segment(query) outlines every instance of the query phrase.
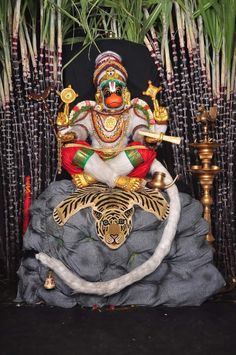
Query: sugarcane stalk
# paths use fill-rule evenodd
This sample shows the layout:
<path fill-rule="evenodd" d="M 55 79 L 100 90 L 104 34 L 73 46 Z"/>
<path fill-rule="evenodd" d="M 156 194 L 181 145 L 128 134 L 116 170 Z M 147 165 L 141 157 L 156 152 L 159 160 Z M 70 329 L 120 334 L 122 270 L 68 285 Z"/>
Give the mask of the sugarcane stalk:
<path fill-rule="evenodd" d="M 173 73 L 172 78 L 173 86 L 172 84 L 173 92 L 173 99 L 175 107 L 176 114 L 178 118 L 178 126 L 177 131 L 179 136 L 184 137 L 184 140 L 182 140 L 181 144 L 178 148 L 178 154 L 181 158 L 181 162 L 179 166 L 181 166 L 181 171 L 177 172 L 182 175 L 186 178 L 186 176 L 184 173 L 186 166 L 185 156 L 183 152 L 184 147 L 185 143 L 188 138 L 184 135 L 184 112 L 183 108 L 184 100 L 180 103 L 181 93 L 181 83 L 179 79 L 179 73 L 177 65 L 178 59 L 176 50 L 175 39 L 175 33 L 172 18 L 170 22 L 171 44 L 172 49 L 173 67 Z"/>
<path fill-rule="evenodd" d="M 4 88 L 2 80 L 2 78 L 0 75 L 0 105 L 1 109 L 4 110 L 5 109 L 6 101 L 5 97 Z M 2 110 L 2 113 L 4 112 Z"/>
<path fill-rule="evenodd" d="M 215 93 L 216 97 L 219 97 L 220 87 L 220 66 L 219 53 L 217 50 L 215 53 L 215 77 L 216 91 Z"/>
<path fill-rule="evenodd" d="M 178 34 L 180 46 L 180 48 L 184 48 L 184 29 L 183 22 L 179 5 L 177 2 L 174 2 L 175 10 L 176 20 L 177 24 Z"/>
<path fill-rule="evenodd" d="M 200 58 L 201 72 L 202 84 L 203 90 L 201 100 L 203 100 L 203 103 L 208 110 L 210 108 L 209 95 L 207 79 L 206 70 L 206 56 L 205 45 L 204 36 L 203 25 L 202 16 L 199 16 L 197 19 L 198 26 L 199 32 L 199 44 Z"/>
<path fill-rule="evenodd" d="M 205 47 L 207 48 L 206 55 L 205 60 L 206 58 L 206 74 L 208 86 L 208 90 L 209 94 L 212 92 L 211 81 L 211 72 L 209 52 L 209 41 L 207 36 L 205 34 Z M 211 102 L 210 103 L 211 105 Z"/>
<path fill-rule="evenodd" d="M 6 237 L 7 271 L 7 275 L 10 276 L 14 270 L 16 259 L 16 253 L 19 246 L 19 241 L 18 204 L 16 186 L 17 188 L 17 168 L 18 168 L 16 152 L 17 148 L 17 127 L 15 119 L 15 115 L 16 113 L 14 100 L 12 80 L 11 60 L 9 44 L 10 40 L 9 36 L 8 23 L 7 19 L 1 14 L 0 24 L 4 57 L 4 64 L 3 78 L 5 97 L 5 104 L 4 119 L 2 127 L 4 144 L 4 159 L 6 159 L 6 163 L 5 168 L 2 174 L 3 179 L 6 183 L 6 188 L 5 210 L 7 210 L 7 227 L 6 229 L 7 233 Z M 12 116 L 14 120 L 11 120 Z"/>
<path fill-rule="evenodd" d="M 202 16 L 200 16 L 197 18 L 198 28 L 198 35 L 199 41 L 200 59 L 201 59 L 200 62 L 202 67 L 202 71 L 206 70 L 205 69 L 205 49 L 204 36 L 203 25 Z"/>
<path fill-rule="evenodd" d="M 12 53 L 13 57 L 14 65 L 14 73 L 16 89 L 19 94 L 17 98 L 18 102 L 19 111 L 20 117 L 20 121 L 22 122 L 22 126 L 20 127 L 21 131 L 21 137 L 23 137 L 22 129 L 23 127 L 25 140 L 27 150 L 27 154 L 29 158 L 28 162 L 29 166 L 29 170 L 32 180 L 34 179 L 33 172 L 33 165 L 32 156 L 34 151 L 33 138 L 32 136 L 33 132 L 33 127 L 32 106 L 30 109 L 28 99 L 24 100 L 21 94 L 22 90 L 22 84 L 20 76 L 20 70 L 19 63 L 17 59 L 17 46 L 15 46 Z M 19 40 L 21 57 L 22 61 L 23 75 L 23 82 L 25 83 L 24 87 L 27 98 L 28 92 L 27 83 L 30 70 L 28 60 L 28 53 L 25 39 L 22 26 L 20 26 L 19 33 Z M 22 183 L 24 187 L 24 174 L 22 174 Z M 21 152 L 23 153 L 23 148 L 20 148 Z M 25 119 L 25 110 L 27 115 Z M 23 141 L 19 143 L 23 145 Z M 23 105 L 26 104 L 26 107 Z"/>
<path fill-rule="evenodd" d="M 221 72 L 220 83 L 220 87 L 225 87 L 227 86 L 226 81 L 227 83 L 227 76 L 226 59 L 226 55 L 224 50 L 222 50 L 221 53 Z M 225 37 L 223 37 L 223 49 L 225 45 Z"/>
<path fill-rule="evenodd" d="M 57 69 L 57 57 L 55 49 L 56 47 L 58 51 L 57 47 L 58 41 L 56 40 L 55 33 L 55 25 L 56 21 L 55 12 L 55 8 L 53 7 L 52 9 L 50 23 L 50 67 L 49 65 L 50 71 L 51 83 L 53 86 L 57 85 L 57 77 L 56 73 Z M 57 154 L 56 149 L 56 142 L 55 137 L 50 124 L 50 130 L 51 152 L 50 169 L 51 167 L 50 174 L 50 181 L 53 175 L 55 175 L 56 167 L 56 158 Z M 56 120 L 57 112 L 58 99 L 58 95 L 55 96 L 55 90 L 53 91 L 51 90 L 49 98 L 50 105 L 51 115 L 54 119 L 54 121 Z"/>
<path fill-rule="evenodd" d="M 26 64 L 25 69 L 23 65 L 23 72 L 25 72 L 23 79 L 25 94 L 25 103 L 27 115 L 27 127 L 29 138 L 29 144 L 31 151 L 31 170 L 30 176 L 32 183 L 31 196 L 33 200 L 37 197 L 37 186 L 39 178 L 38 174 L 39 170 L 38 167 L 39 163 L 38 150 L 38 132 L 37 125 L 38 127 L 37 111 L 35 108 L 34 104 L 29 98 L 30 94 L 32 91 L 32 77 L 28 68 L 30 67 L 29 59 L 31 59 L 32 64 L 34 73 L 36 67 L 36 63 L 35 58 L 27 29 L 24 31 L 20 26 L 20 40 L 22 51 L 22 55 L 26 54 Z M 27 55 L 28 52 L 27 47 L 29 48 L 30 56 Z"/>
<path fill-rule="evenodd" d="M 0 125 L 1 126 L 0 133 L 0 147 L 1 145 L 0 155 L 1 159 L 0 160 L 2 189 L 4 212 L 4 235 L 4 253 L 6 265 L 6 273 L 9 278 L 10 272 L 10 258 L 9 237 L 9 233 L 8 216 L 9 212 L 8 207 L 7 192 L 8 188 L 7 183 L 6 168 L 7 170 L 6 142 L 7 138 L 6 137 L 6 128 L 5 115 L 7 107 L 7 102 L 4 97 L 4 104 L 6 105 L 0 107 L 1 114 L 1 118 Z"/>
<path fill-rule="evenodd" d="M 232 62 L 232 67 L 231 72 L 229 67 L 228 72 L 228 76 L 227 74 L 228 80 L 228 85 L 229 91 L 227 93 L 227 97 L 229 100 L 230 94 L 231 93 L 236 92 L 236 49 L 235 47 L 234 54 Z"/>

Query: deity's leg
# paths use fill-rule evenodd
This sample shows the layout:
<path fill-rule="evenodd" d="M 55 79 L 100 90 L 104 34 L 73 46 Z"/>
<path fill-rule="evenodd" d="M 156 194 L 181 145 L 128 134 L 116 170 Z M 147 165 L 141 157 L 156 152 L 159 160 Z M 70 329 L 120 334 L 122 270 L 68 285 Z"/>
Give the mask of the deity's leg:
<path fill-rule="evenodd" d="M 97 153 L 93 152 L 93 153 L 86 162 L 83 168 L 85 172 L 91 175 L 96 179 L 99 181 L 104 183 L 111 187 L 115 187 L 115 182 L 118 176 L 118 174 L 110 167 L 99 157 Z"/>
<path fill-rule="evenodd" d="M 125 152 L 122 152 L 114 158 L 107 160 L 106 163 L 109 167 L 119 175 L 128 175 L 134 168 L 134 167 L 131 162 L 128 158 Z"/>
<path fill-rule="evenodd" d="M 133 142 L 127 146 L 124 152 L 120 153 L 119 155 L 112 159 L 107 160 L 107 164 L 120 175 L 127 175 L 131 177 L 145 178 L 149 171 L 153 161 L 156 157 L 156 152 L 155 150 L 144 147 L 141 143 L 137 142 Z M 141 145 L 144 148 L 140 148 Z"/>
<path fill-rule="evenodd" d="M 104 183 L 111 187 L 115 187 L 116 186 L 126 190 L 132 191 L 140 189 L 144 184 L 144 180 L 138 177 L 126 177 L 127 174 L 134 169 L 134 165 L 132 165 L 132 161 L 129 159 L 127 154 L 123 153 L 115 158 L 110 160 L 110 162 L 102 160 L 96 152 L 90 147 L 88 143 L 80 141 L 77 141 L 74 147 L 65 147 L 62 152 L 62 160 L 63 166 L 69 173 L 72 176 L 74 184 L 79 188 L 85 187 L 99 181 Z M 82 146 L 78 150 L 78 144 Z"/>
<path fill-rule="evenodd" d="M 139 178 L 134 177 L 130 177 L 118 174 L 114 169 L 105 162 L 104 162 L 95 152 L 89 159 L 84 167 L 84 171 L 90 174 L 98 180 L 98 181 L 106 183 L 109 187 L 119 187 L 125 190 L 134 191 L 140 189 L 144 184 L 144 180 Z"/>
<path fill-rule="evenodd" d="M 129 191 L 133 191 L 137 190 L 141 188 L 146 184 L 145 180 L 137 176 L 133 175 L 133 177 L 127 176 L 129 174 L 133 171 L 136 166 L 143 162 L 143 161 L 138 152 L 138 156 L 134 164 L 134 161 L 129 157 L 132 155 L 132 151 L 129 151 L 129 155 L 125 152 L 120 153 L 119 155 L 114 158 L 107 160 L 106 162 L 109 167 L 119 175 L 119 176 L 116 180 L 116 186 L 124 189 Z"/>

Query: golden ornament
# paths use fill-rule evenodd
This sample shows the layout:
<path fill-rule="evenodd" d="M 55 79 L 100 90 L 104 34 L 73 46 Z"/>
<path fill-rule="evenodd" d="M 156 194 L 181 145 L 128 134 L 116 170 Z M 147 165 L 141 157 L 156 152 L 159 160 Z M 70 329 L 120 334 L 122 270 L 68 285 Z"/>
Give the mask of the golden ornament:
<path fill-rule="evenodd" d="M 110 132 L 111 130 L 112 132 L 115 127 L 117 123 L 117 119 L 113 116 L 109 116 L 105 118 L 104 122 L 104 126 L 106 130 Z"/>
<path fill-rule="evenodd" d="M 155 120 L 158 124 L 167 124 L 168 118 L 168 113 L 165 107 L 163 107 L 159 106 L 159 103 L 157 99 L 156 100 L 156 96 L 162 89 L 161 87 L 157 87 L 152 84 L 152 81 L 149 80 L 148 83 L 148 87 L 146 91 L 143 91 L 143 95 L 145 95 L 151 97 L 153 103 L 154 109 L 153 115 Z"/>
<path fill-rule="evenodd" d="M 60 94 L 60 96 L 61 100 L 66 104 L 69 104 L 73 102 L 78 96 L 78 94 L 72 89 L 71 85 L 68 85 L 68 87 L 62 90 Z"/>

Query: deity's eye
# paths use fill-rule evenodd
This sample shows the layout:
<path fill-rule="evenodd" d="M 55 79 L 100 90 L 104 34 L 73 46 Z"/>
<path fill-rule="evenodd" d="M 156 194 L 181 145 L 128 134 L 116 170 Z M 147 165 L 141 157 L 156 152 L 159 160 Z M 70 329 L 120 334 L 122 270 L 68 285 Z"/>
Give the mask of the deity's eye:
<path fill-rule="evenodd" d="M 110 223 L 109 222 L 108 220 L 103 220 L 103 225 L 106 226 Z"/>
<path fill-rule="evenodd" d="M 122 96 L 122 91 L 120 87 L 117 87 L 116 89 L 116 93 L 118 96 Z"/>
<path fill-rule="evenodd" d="M 103 91 L 103 96 L 106 98 L 110 96 L 111 94 L 110 90 L 107 88 L 106 87 Z"/>
<path fill-rule="evenodd" d="M 119 224 L 125 224 L 125 219 L 120 218 L 119 220 Z"/>

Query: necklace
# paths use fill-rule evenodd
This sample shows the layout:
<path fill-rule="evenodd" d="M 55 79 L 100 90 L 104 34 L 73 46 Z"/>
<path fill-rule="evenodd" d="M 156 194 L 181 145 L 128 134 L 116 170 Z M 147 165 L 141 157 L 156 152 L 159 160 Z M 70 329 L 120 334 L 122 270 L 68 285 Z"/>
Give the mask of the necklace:
<path fill-rule="evenodd" d="M 92 114 L 92 121 L 96 137 L 104 143 L 113 143 L 120 139 L 122 137 L 123 137 L 126 132 L 128 124 L 128 119 L 129 115 L 125 114 L 123 112 L 119 114 L 113 114 L 115 115 L 98 113 L 97 111 L 93 111 Z"/>

